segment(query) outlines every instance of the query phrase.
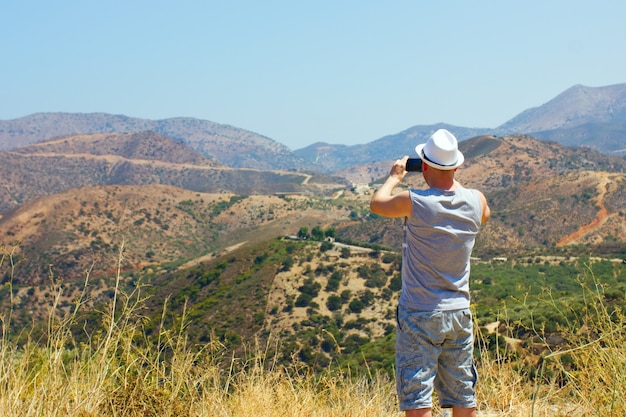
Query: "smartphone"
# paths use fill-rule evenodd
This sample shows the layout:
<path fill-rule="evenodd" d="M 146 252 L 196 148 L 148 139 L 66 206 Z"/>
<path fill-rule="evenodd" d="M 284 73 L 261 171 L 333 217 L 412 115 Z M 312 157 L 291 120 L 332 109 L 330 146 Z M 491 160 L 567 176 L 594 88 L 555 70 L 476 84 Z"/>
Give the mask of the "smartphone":
<path fill-rule="evenodd" d="M 418 158 L 409 158 L 406 163 L 406 168 L 405 166 L 406 171 L 411 172 L 422 172 L 422 159 Z"/>

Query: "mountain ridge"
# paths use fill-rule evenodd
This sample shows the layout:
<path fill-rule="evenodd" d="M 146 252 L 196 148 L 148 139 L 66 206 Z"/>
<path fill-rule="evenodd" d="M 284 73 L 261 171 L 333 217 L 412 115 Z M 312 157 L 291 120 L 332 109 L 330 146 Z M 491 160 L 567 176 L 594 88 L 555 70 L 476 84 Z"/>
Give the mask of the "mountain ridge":
<path fill-rule="evenodd" d="M 25 203 L 32 199 L 90 185 L 141 185 L 158 184 L 171 185 L 199 192 L 249 194 L 298 193 L 324 193 L 329 189 L 346 187 L 345 180 L 310 175 L 302 172 L 278 170 L 261 170 L 250 168 L 235 168 L 222 165 L 205 157 L 185 144 L 154 132 L 123 134 L 98 134 L 70 136 L 39 143 L 0 153 L 0 213 Z"/>
<path fill-rule="evenodd" d="M 104 133 L 136 133 L 146 131 L 152 131 L 185 143 L 206 156 L 225 165 L 261 169 L 294 169 L 301 165 L 301 160 L 293 156 L 289 148 L 264 136 L 242 129 L 206 120 L 182 117 L 158 120 L 139 119 L 123 115 L 112 115 L 104 113 L 37 113 L 22 118 L 6 121 L 0 121 L 0 150 L 10 150 L 50 139 L 81 134 Z"/>
<path fill-rule="evenodd" d="M 91 133 L 129 133 L 150 130 L 185 143 L 205 156 L 224 165 L 269 170 L 281 169 L 332 173 L 354 165 L 390 160 L 410 153 L 416 144 L 426 141 L 429 135 L 439 127 L 448 128 L 461 141 L 480 135 L 493 135 L 530 134 L 538 139 L 555 141 L 570 146 L 584 146 L 617 156 L 626 155 L 626 83 L 600 87 L 573 86 L 546 103 L 523 111 L 510 120 L 495 128 L 469 128 L 442 123 L 431 125 L 417 125 L 363 144 L 345 145 L 320 142 L 293 150 L 268 137 L 231 126 L 204 120 L 181 117 L 158 120 L 152 120 L 100 113 L 40 113 L 6 121 L 0 120 L 0 150 L 8 150 L 55 137 Z"/>

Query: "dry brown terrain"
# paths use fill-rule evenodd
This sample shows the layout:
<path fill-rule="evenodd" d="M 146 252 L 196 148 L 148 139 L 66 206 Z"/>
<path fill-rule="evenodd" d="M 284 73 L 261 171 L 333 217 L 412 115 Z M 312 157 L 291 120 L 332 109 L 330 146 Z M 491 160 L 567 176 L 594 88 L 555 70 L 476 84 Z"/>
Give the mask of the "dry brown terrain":
<path fill-rule="evenodd" d="M 347 217 L 347 208 L 340 208 L 321 199 L 314 200 L 304 195 L 276 196 L 278 195 L 237 197 L 232 194 L 201 193 L 164 185 L 138 186 L 117 186 L 85 187 L 38 199 L 11 212 L 0 220 L 0 244 L 10 246 L 19 243 L 21 253 L 48 253 L 47 262 L 64 271 L 70 265 L 81 266 L 74 272 L 79 276 L 95 258 L 99 264 L 115 259 L 116 249 L 124 241 L 126 246 L 125 269 L 136 269 L 149 265 L 216 255 L 235 245 L 257 242 L 288 234 L 296 234 L 300 227 L 328 227 Z M 46 273 L 44 264 L 39 264 L 36 257 L 24 261 L 27 272 L 21 279 L 42 280 Z M 223 211 L 216 207 L 220 203 L 225 205 Z"/>
<path fill-rule="evenodd" d="M 626 240 L 626 230 L 624 222 L 618 218 L 623 215 L 618 212 L 610 213 L 604 203 L 604 199 L 608 190 L 615 191 L 616 187 L 620 187 L 626 179 L 626 176 L 622 174 L 593 173 L 599 180 L 597 187 L 598 194 L 595 199 L 596 205 L 599 209 L 596 217 L 591 223 L 582 225 L 573 233 L 561 239 L 556 246 L 563 246 L 575 243 L 601 243 L 601 237 L 605 235 L 602 230 L 609 233 L 613 231 L 618 239 L 622 240 Z M 611 230 L 604 227 L 609 220 L 611 223 Z"/>
<path fill-rule="evenodd" d="M 267 303 L 267 311 L 276 310 L 275 314 L 269 315 L 270 319 L 266 325 L 273 335 L 292 333 L 295 325 L 308 318 L 309 314 L 306 308 L 295 308 L 289 312 L 282 311 L 288 299 L 295 299 L 301 293 L 298 289 L 304 282 L 308 275 L 307 271 L 315 271 L 331 264 L 337 271 L 341 271 L 342 277 L 340 287 L 331 293 L 324 291 L 320 291 L 320 296 L 314 299 L 318 306 L 319 314 L 332 317 L 334 313 L 329 310 L 326 303 L 330 295 L 336 295 L 348 290 L 354 296 L 362 295 L 366 291 L 372 291 L 377 299 L 381 299 L 381 289 L 367 287 L 363 278 L 358 276 L 358 267 L 370 265 L 373 261 L 370 256 L 371 250 L 362 248 L 350 248 L 351 255 L 346 258 L 341 258 L 340 245 L 327 252 L 322 256 L 316 256 L 309 262 L 301 260 L 289 270 L 277 273 L 274 279 Z M 385 327 L 391 325 L 395 322 L 395 312 L 388 306 L 392 303 L 374 303 L 370 306 L 366 306 L 358 315 L 345 308 L 342 309 L 342 315 L 345 321 L 360 319 L 368 323 L 361 329 L 354 329 L 351 333 L 356 333 L 379 339 L 385 335 Z M 388 276 L 392 276 L 397 265 L 380 263 L 381 268 Z M 318 279 L 324 289 L 326 279 Z"/>

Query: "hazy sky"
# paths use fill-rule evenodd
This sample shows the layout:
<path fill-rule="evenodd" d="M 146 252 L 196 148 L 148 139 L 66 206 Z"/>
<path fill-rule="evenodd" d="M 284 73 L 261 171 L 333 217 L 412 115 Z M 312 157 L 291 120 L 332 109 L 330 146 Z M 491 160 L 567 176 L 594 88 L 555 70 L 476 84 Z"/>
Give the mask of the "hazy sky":
<path fill-rule="evenodd" d="M 365 143 L 416 125 L 443 122 L 466 127 L 496 127 L 530 107 L 540 106 L 575 84 L 596 87 L 626 82 L 626 2 L 621 0 L 441 1 L 351 1 L 197 0 L 20 1 L 0 0 L 0 120 L 14 119 L 38 112 L 103 112 L 150 119 L 193 117 L 236 126 L 270 137 L 296 150 L 318 141 L 346 144 Z"/>

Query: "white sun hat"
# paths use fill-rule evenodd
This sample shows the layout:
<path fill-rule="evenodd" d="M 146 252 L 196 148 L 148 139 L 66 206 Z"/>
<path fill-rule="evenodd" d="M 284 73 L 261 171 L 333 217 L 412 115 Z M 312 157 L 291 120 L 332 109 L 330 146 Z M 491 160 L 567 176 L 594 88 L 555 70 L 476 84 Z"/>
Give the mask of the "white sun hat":
<path fill-rule="evenodd" d="M 433 134 L 425 144 L 417 145 L 415 149 L 418 155 L 422 158 L 423 162 L 434 168 L 442 170 L 453 170 L 460 166 L 464 161 L 464 156 L 458 149 L 458 143 L 456 137 L 446 129 L 439 129 Z"/>

